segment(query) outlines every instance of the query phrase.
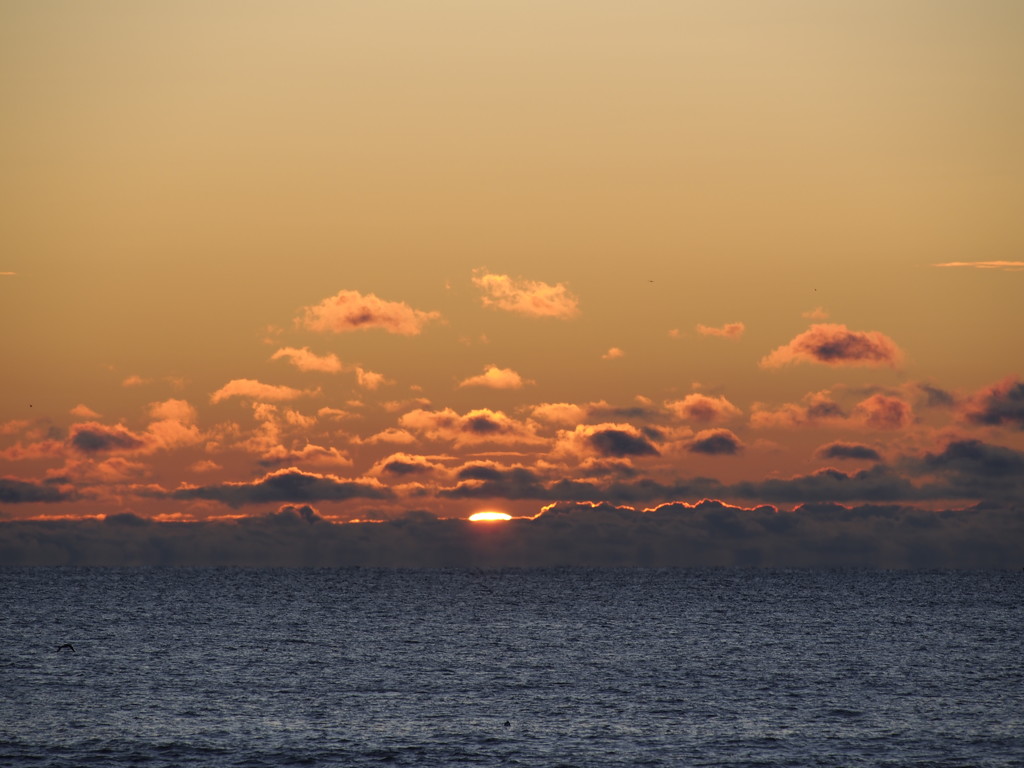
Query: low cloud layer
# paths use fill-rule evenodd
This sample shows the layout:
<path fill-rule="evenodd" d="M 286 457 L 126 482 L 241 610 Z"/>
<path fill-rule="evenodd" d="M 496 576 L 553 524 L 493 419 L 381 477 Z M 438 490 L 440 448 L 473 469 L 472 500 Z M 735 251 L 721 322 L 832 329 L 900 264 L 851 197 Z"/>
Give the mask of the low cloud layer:
<path fill-rule="evenodd" d="M 806 504 L 788 513 L 769 506 L 742 507 L 712 499 L 694 503 L 672 502 L 652 508 L 566 501 L 548 505 L 536 519 L 516 519 L 496 525 L 437 519 L 423 513 L 388 522 L 335 524 L 325 521 L 313 506 L 291 504 L 265 515 L 218 522 L 158 523 L 127 513 L 109 516 L 106 520 L 0 522 L 0 561 L 10 565 L 169 566 L 445 567 L 490 568 L 580 566 L 710 567 L 733 566 L 786 567 L 975 568 L 1019 569 L 1024 563 L 1024 531 L 1017 511 L 992 506 L 928 512 L 898 505 Z"/>

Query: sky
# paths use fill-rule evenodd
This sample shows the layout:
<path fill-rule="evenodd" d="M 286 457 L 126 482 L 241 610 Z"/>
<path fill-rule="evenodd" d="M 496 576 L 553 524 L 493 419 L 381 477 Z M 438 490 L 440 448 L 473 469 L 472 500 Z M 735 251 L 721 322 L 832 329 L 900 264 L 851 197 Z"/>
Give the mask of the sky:
<path fill-rule="evenodd" d="M 125 564 L 594 565 L 871 565 L 885 567 L 1024 567 L 1024 218 L 1024 5 L 1003 0 L 757 0 L 368 3 L 275 0 L 180 2 L 14 0 L 0 8 L 0 310 L 3 320 L 0 419 L 0 562 Z M 506 512 L 508 522 L 467 523 L 479 511 Z"/>

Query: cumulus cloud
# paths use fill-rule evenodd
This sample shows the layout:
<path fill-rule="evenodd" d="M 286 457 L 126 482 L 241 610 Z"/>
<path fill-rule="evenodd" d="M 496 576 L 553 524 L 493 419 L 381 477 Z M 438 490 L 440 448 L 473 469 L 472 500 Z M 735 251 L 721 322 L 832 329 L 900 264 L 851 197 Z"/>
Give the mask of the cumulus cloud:
<path fill-rule="evenodd" d="M 740 497 L 767 502 L 812 502 L 887 501 L 918 500 L 931 497 L 931 493 L 917 487 L 907 479 L 882 464 L 850 475 L 833 468 L 825 468 L 807 475 L 799 475 L 789 478 L 771 478 L 764 480 L 738 483 L 728 489 L 730 493 Z"/>
<path fill-rule="evenodd" d="M 992 261 L 952 262 L 933 264 L 934 267 L 947 268 L 970 268 L 992 270 L 1019 271 L 1024 270 L 1024 261 L 1016 261 L 994 260 Z"/>
<path fill-rule="evenodd" d="M 288 449 L 280 445 L 272 446 L 261 455 L 260 464 L 264 466 L 271 466 L 285 464 L 325 467 L 349 466 L 353 464 L 352 459 L 344 452 L 332 446 L 328 447 L 308 443 L 299 448 Z"/>
<path fill-rule="evenodd" d="M 623 357 L 625 353 L 620 348 L 616 347 L 612 347 L 600 357 L 605 360 L 617 359 Z"/>
<path fill-rule="evenodd" d="M 49 503 L 73 500 L 77 496 L 60 479 L 40 482 L 28 481 L 10 477 L 2 477 L 0 481 L 0 502 L 13 504 L 18 503 L 33 503 L 40 502 Z M 1 563 L 4 558 L 0 558 Z"/>
<path fill-rule="evenodd" d="M 1014 377 L 1009 377 L 974 394 L 963 404 L 962 415 L 968 421 L 979 425 L 998 426 L 1006 425 L 1024 430 L 1024 382 Z"/>
<path fill-rule="evenodd" d="M 482 303 L 486 306 L 492 306 L 508 311 L 534 317 L 571 318 L 579 313 L 578 300 L 561 282 L 553 285 L 539 281 L 512 278 L 507 275 L 489 273 L 478 270 L 472 280 L 483 292 Z"/>
<path fill-rule="evenodd" d="M 787 403 L 773 410 L 761 403 L 754 403 L 750 419 L 751 426 L 755 428 L 793 428 L 807 426 L 814 426 L 820 423 L 834 424 L 848 417 L 841 407 L 832 397 L 830 391 L 823 390 L 805 395 L 802 404 Z"/>
<path fill-rule="evenodd" d="M 417 310 L 402 302 L 386 301 L 371 293 L 365 295 L 353 290 L 343 290 L 316 305 L 305 307 L 297 323 L 308 330 L 338 333 L 379 328 L 393 334 L 408 335 L 419 335 L 427 323 L 440 318 L 440 312 Z"/>
<path fill-rule="evenodd" d="M 835 441 L 819 447 L 815 453 L 816 457 L 820 459 L 840 459 L 881 461 L 881 456 L 874 448 L 861 444 Z"/>
<path fill-rule="evenodd" d="M 699 431 L 687 445 L 687 451 L 709 455 L 734 455 L 744 448 L 742 441 L 730 430 L 722 428 Z"/>
<path fill-rule="evenodd" d="M 659 451 L 644 432 L 633 425 L 625 423 L 603 423 L 593 425 L 579 424 L 572 430 L 559 430 L 554 455 L 573 456 L 581 459 L 596 455 L 613 458 L 653 456 L 661 455 Z"/>
<path fill-rule="evenodd" d="M 355 371 L 357 379 L 357 384 L 362 388 L 372 391 L 378 389 L 381 385 L 394 383 L 387 379 L 383 374 L 367 370 L 359 366 L 355 366 Z"/>
<path fill-rule="evenodd" d="M 851 331 L 843 324 L 814 324 L 806 331 L 798 335 L 787 344 L 775 349 L 761 360 L 760 367 L 773 368 L 795 363 L 808 362 L 839 366 L 875 366 L 884 365 L 895 366 L 902 358 L 902 352 L 890 338 L 877 331 Z"/>
<path fill-rule="evenodd" d="M 77 451 L 84 454 L 97 454 L 101 453 L 138 451 L 146 448 L 146 442 L 143 436 L 132 432 L 121 425 L 107 426 L 97 422 L 86 422 L 72 425 L 68 441 L 70 446 Z"/>
<path fill-rule="evenodd" d="M 425 456 L 399 452 L 390 455 L 376 462 L 368 473 L 373 476 L 399 478 L 427 475 L 437 471 L 444 470 L 444 465 L 432 460 Z"/>
<path fill-rule="evenodd" d="M 478 409 L 461 414 L 449 408 L 437 411 L 416 409 L 403 414 L 399 420 L 399 426 L 430 440 L 450 441 L 456 445 L 485 442 L 508 443 L 537 443 L 544 442 L 536 435 L 536 425 L 511 418 L 501 411 Z"/>
<path fill-rule="evenodd" d="M 702 335 L 737 339 L 741 337 L 745 330 L 745 325 L 741 322 L 735 322 L 733 323 L 727 323 L 720 327 L 715 327 L 699 324 L 696 327 L 697 332 Z"/>
<path fill-rule="evenodd" d="M 302 371 L 307 372 L 311 371 L 333 373 L 342 371 L 342 364 L 339 358 L 333 353 L 321 356 L 310 351 L 308 347 L 297 348 L 291 347 L 285 347 L 278 350 L 272 355 L 271 360 L 286 359 L 292 365 Z"/>
<path fill-rule="evenodd" d="M 820 306 L 812 310 L 806 311 L 802 313 L 802 318 L 813 320 L 824 320 L 829 317 L 828 313 Z"/>
<path fill-rule="evenodd" d="M 551 424 L 564 425 L 575 425 L 585 420 L 589 416 L 586 407 L 574 404 L 561 402 L 562 403 L 545 403 L 534 406 L 531 410 L 531 416 L 540 421 Z"/>
<path fill-rule="evenodd" d="M 97 419 L 102 415 L 87 406 L 83 404 L 77 404 L 74 408 L 70 409 L 69 413 L 79 418 L 92 419 Z"/>
<path fill-rule="evenodd" d="M 910 404 L 898 398 L 882 394 L 874 394 L 856 405 L 853 412 L 853 416 L 869 428 L 891 430 L 904 428 L 913 423 L 913 416 Z"/>
<path fill-rule="evenodd" d="M 948 487 L 942 490 L 950 497 L 985 499 L 1007 499 L 1018 505 L 1024 500 L 1024 452 L 974 439 L 951 440 L 941 451 L 927 453 L 919 459 L 905 462 L 912 472 L 938 475 L 948 483 Z"/>
<path fill-rule="evenodd" d="M 741 411 L 723 396 L 713 397 L 698 393 L 691 393 L 681 400 L 668 402 L 664 405 L 678 417 L 685 420 L 706 423 L 720 423 L 741 415 Z"/>
<path fill-rule="evenodd" d="M 500 368 L 492 364 L 486 366 L 483 374 L 468 378 L 459 383 L 459 387 L 479 386 L 497 389 L 517 389 L 523 387 L 525 382 L 517 372 L 508 368 Z"/>
<path fill-rule="evenodd" d="M 391 490 L 374 480 L 346 480 L 336 476 L 305 472 L 293 467 L 266 474 L 253 482 L 230 482 L 201 486 L 186 486 L 162 495 L 169 498 L 181 500 L 203 499 L 217 501 L 232 507 L 272 502 L 285 502 L 300 503 L 320 501 L 341 501 L 357 498 L 386 499 L 392 496 Z"/>
<path fill-rule="evenodd" d="M 301 390 L 286 386 L 264 384 L 256 380 L 248 379 L 236 379 L 230 381 L 211 395 L 210 403 L 217 403 L 232 397 L 250 398 L 255 400 L 275 402 L 291 400 L 306 396 L 318 395 L 319 390 Z"/>

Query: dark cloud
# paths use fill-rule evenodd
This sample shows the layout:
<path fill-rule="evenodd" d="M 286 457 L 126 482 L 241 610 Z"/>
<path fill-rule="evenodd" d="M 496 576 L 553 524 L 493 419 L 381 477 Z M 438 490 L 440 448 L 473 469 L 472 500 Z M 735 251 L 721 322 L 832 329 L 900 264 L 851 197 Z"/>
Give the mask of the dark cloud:
<path fill-rule="evenodd" d="M 877 451 L 869 446 L 861 444 L 841 442 L 837 441 L 818 447 L 815 456 L 820 459 L 844 459 L 881 461 L 881 456 Z"/>
<path fill-rule="evenodd" d="M 72 447 L 82 453 L 89 454 L 117 451 L 130 451 L 142 449 L 145 445 L 145 441 L 122 426 L 108 426 L 93 422 L 72 425 L 69 441 Z"/>
<path fill-rule="evenodd" d="M 709 455 L 734 455 L 742 450 L 744 446 L 738 437 L 729 429 L 712 429 L 699 432 L 693 440 L 687 444 L 687 451 Z"/>
<path fill-rule="evenodd" d="M 37 483 L 10 478 L 0 478 L 0 502 L 7 503 L 25 503 L 42 502 L 47 503 L 67 501 L 75 499 L 76 495 L 71 491 L 63 489 L 59 486 L 66 482 L 66 478 L 55 479 L 48 482 Z"/>
<path fill-rule="evenodd" d="M 399 459 L 395 459 L 385 463 L 382 468 L 384 472 L 400 476 L 427 473 L 433 470 L 433 467 L 426 463 L 404 461 Z"/>
<path fill-rule="evenodd" d="M 977 393 L 965 404 L 964 417 L 972 423 L 994 426 L 1006 425 L 1024 429 L 1024 382 L 1014 378 L 1008 378 Z"/>
<path fill-rule="evenodd" d="M 951 441 L 940 453 L 927 453 L 922 460 L 922 467 L 929 471 L 953 472 L 957 474 L 989 478 L 998 478 L 1024 474 L 1024 454 L 1009 448 L 988 444 L 978 440 L 970 439 L 966 440 Z"/>
<path fill-rule="evenodd" d="M 0 562 L 11 565 L 164 566 L 445 567 L 474 568 L 588 566 L 702 567 L 706 566 L 940 568 L 1001 568 L 1019 570 L 1024 564 L 1024 531 L 1019 510 L 990 505 L 934 512 L 900 505 L 849 506 L 809 502 L 788 513 L 766 505 L 743 507 L 708 498 L 694 503 L 674 501 L 648 510 L 608 503 L 562 502 L 548 505 L 536 519 L 518 519 L 489 526 L 416 514 L 385 522 L 336 524 L 301 515 L 302 507 L 281 508 L 280 512 L 231 521 L 139 524 L 117 519 L 0 522 Z"/>
<path fill-rule="evenodd" d="M 811 474 L 785 479 L 773 478 L 765 480 L 739 483 L 729 488 L 729 492 L 742 498 L 755 499 L 771 503 L 780 502 L 791 503 L 825 501 L 837 502 L 858 501 L 897 501 L 930 498 L 931 494 L 913 485 L 910 481 L 883 465 L 876 466 L 850 475 L 830 467 Z"/>
<path fill-rule="evenodd" d="M 955 399 L 951 393 L 934 386 L 923 383 L 918 383 L 917 388 L 925 397 L 924 403 L 925 407 L 938 408 L 952 407 L 955 403 Z"/>
<path fill-rule="evenodd" d="M 650 455 L 660 455 L 656 447 L 646 438 L 620 429 L 608 428 L 593 432 L 587 438 L 589 444 L 600 453 L 605 456 L 618 457 Z"/>
<path fill-rule="evenodd" d="M 355 498 L 390 498 L 393 494 L 388 488 L 370 482 L 345 480 L 329 475 L 312 474 L 291 468 L 267 474 L 258 480 L 248 483 L 229 482 L 205 486 L 182 488 L 164 495 L 170 498 L 182 500 L 201 499 L 218 501 L 233 507 L 272 502 L 292 502 L 337 501 Z"/>

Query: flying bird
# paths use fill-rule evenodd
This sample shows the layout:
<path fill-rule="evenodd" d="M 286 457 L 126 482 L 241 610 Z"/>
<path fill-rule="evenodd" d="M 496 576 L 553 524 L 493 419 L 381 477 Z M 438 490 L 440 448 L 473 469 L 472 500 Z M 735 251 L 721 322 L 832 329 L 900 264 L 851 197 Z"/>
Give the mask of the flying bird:
<path fill-rule="evenodd" d="M 65 643 L 56 647 L 57 652 L 58 652 L 66 648 L 72 652 L 76 652 L 74 648 L 70 643 Z"/>

